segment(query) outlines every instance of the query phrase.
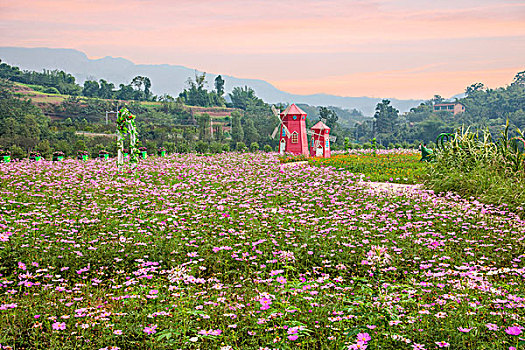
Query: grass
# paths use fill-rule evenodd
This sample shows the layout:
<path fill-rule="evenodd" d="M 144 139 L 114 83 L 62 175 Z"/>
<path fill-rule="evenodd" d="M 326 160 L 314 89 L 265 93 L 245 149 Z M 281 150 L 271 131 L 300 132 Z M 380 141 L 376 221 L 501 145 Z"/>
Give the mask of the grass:
<path fill-rule="evenodd" d="M 400 183 L 409 184 L 421 183 L 426 175 L 426 163 L 419 162 L 421 156 L 420 152 L 409 150 L 386 150 L 373 152 L 373 150 L 354 150 L 349 154 L 343 153 L 334 155 L 330 158 L 314 158 L 310 159 L 310 164 L 322 167 L 330 166 L 342 170 L 349 171 L 355 174 L 363 174 L 365 178 L 371 181 Z"/>
<path fill-rule="evenodd" d="M 429 175 L 425 181 L 426 186 L 437 192 L 444 192 L 451 191 L 465 197 L 472 197 L 484 203 L 497 205 L 502 204 L 525 218 L 525 155 L 523 148 L 525 141 L 522 133 L 519 129 L 516 137 L 509 137 L 508 123 L 506 128 L 495 141 L 488 131 L 481 133 L 473 133 L 468 130 L 457 130 L 453 141 L 447 143 L 444 148 L 436 152 L 436 158 L 429 168 Z"/>
<path fill-rule="evenodd" d="M 451 196 L 439 198 L 429 193 L 409 197 L 371 192 L 355 185 L 359 175 L 331 167 L 282 168 L 276 156 L 265 154 L 227 154 L 211 156 L 175 155 L 164 158 L 152 157 L 140 162 L 135 172 L 117 173 L 115 162 L 67 160 L 63 162 L 14 162 L 0 165 L 0 344 L 17 349 L 96 349 L 116 347 L 123 349 L 353 349 L 366 343 L 369 349 L 438 349 L 439 344 L 449 344 L 451 349 L 506 349 L 518 345 L 523 321 L 525 236 L 524 223 L 501 208 L 492 208 Z"/>

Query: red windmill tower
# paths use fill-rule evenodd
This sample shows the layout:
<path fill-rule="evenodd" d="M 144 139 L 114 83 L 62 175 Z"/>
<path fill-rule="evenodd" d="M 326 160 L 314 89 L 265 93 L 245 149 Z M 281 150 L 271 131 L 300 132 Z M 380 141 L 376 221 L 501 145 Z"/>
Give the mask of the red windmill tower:
<path fill-rule="evenodd" d="M 312 127 L 309 133 L 312 137 L 310 155 L 317 157 L 323 157 L 327 158 L 331 156 L 330 141 L 335 142 L 335 137 L 329 135 L 331 129 L 321 120 Z"/>
<path fill-rule="evenodd" d="M 271 136 L 274 137 L 280 126 L 279 153 L 305 154 L 304 155 L 309 156 L 308 148 L 308 144 L 306 128 L 306 118 L 307 114 L 294 104 L 290 104 L 281 114 L 272 106 L 272 110 L 279 119 L 280 123 L 275 129 Z"/>

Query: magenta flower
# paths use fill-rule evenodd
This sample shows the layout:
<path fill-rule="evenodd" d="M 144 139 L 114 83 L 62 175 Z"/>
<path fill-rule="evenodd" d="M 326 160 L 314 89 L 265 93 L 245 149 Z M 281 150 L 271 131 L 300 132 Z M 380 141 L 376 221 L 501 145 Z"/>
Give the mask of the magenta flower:
<path fill-rule="evenodd" d="M 372 339 L 368 333 L 360 333 L 358 334 L 357 335 L 357 341 L 360 342 L 366 343 Z"/>
<path fill-rule="evenodd" d="M 449 347 L 450 345 L 449 343 L 442 341 L 438 342 L 435 342 L 436 345 L 438 345 L 438 347 L 443 348 Z"/>
<path fill-rule="evenodd" d="M 458 327 L 458 329 L 457 327 L 458 331 L 465 333 L 471 332 L 469 331 L 473 329 L 472 328 L 468 328 Z"/>
<path fill-rule="evenodd" d="M 55 330 L 64 330 L 66 329 L 66 325 L 65 322 L 56 322 L 52 324 L 52 329 Z"/>
<path fill-rule="evenodd" d="M 520 328 L 515 326 L 514 326 L 506 329 L 505 332 L 510 335 L 520 335 L 522 332 Z"/>
<path fill-rule="evenodd" d="M 157 325 L 150 325 L 146 327 L 145 327 L 143 331 L 147 334 L 152 334 L 156 333 L 156 331 Z"/>
<path fill-rule="evenodd" d="M 486 326 L 489 330 L 496 331 L 500 328 L 495 324 L 491 323 L 487 323 Z"/>
<path fill-rule="evenodd" d="M 289 334 L 288 339 L 294 341 L 298 339 L 298 336 L 296 335 L 290 335 Z"/>

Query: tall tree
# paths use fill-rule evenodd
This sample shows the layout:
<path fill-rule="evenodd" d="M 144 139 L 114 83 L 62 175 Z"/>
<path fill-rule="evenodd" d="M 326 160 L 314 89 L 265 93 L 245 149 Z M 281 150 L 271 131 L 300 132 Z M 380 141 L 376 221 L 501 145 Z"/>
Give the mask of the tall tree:
<path fill-rule="evenodd" d="M 378 103 L 375 110 L 374 119 L 375 117 L 374 126 L 374 133 L 390 133 L 395 131 L 396 124 L 398 119 L 398 115 L 399 111 L 390 105 L 390 101 L 387 99 L 383 99 L 382 102 Z"/>
<path fill-rule="evenodd" d="M 249 145 L 250 144 L 254 142 L 258 142 L 260 137 L 258 132 L 254 125 L 253 119 L 247 119 L 245 123 L 244 132 L 244 138 L 246 142 L 245 143 Z"/>
<path fill-rule="evenodd" d="M 224 86 L 225 82 L 221 75 L 218 75 L 215 79 L 215 89 L 218 96 L 221 97 L 224 95 Z"/>
<path fill-rule="evenodd" d="M 335 125 L 339 118 L 335 111 L 332 110 L 325 107 L 319 107 L 319 113 L 320 119 L 325 119 L 326 121 L 326 125 L 332 129 L 334 129 Z"/>
<path fill-rule="evenodd" d="M 243 128 L 241 122 L 241 115 L 238 111 L 234 111 L 231 115 L 232 119 L 232 126 L 231 133 L 232 139 L 235 143 L 244 141 L 244 133 Z"/>
<path fill-rule="evenodd" d="M 97 81 L 86 80 L 83 87 L 82 94 L 83 96 L 92 97 L 98 97 L 99 95 L 99 85 Z"/>

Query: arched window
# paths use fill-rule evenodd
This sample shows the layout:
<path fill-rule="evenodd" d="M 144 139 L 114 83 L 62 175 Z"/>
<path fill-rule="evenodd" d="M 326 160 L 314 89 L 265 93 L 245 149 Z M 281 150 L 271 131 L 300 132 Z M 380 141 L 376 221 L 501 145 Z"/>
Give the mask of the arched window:
<path fill-rule="evenodd" d="M 295 130 L 291 135 L 291 143 L 298 143 L 298 134 Z"/>

